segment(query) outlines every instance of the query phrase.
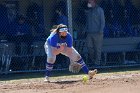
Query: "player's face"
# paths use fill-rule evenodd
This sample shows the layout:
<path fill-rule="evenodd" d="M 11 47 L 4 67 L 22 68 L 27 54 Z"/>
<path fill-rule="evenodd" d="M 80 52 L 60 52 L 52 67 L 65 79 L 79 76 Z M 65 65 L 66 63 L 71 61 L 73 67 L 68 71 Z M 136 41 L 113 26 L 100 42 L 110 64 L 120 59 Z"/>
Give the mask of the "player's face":
<path fill-rule="evenodd" d="M 62 39 L 65 39 L 67 35 L 67 32 L 65 30 L 64 32 L 60 32 L 59 34 Z"/>

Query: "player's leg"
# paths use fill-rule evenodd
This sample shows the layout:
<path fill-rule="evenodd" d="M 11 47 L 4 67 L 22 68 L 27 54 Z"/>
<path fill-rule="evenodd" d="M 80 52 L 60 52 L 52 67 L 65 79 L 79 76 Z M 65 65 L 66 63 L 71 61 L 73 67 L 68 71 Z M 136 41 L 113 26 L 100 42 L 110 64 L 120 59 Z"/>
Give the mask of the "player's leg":
<path fill-rule="evenodd" d="M 82 65 L 81 68 L 84 72 L 84 73 L 88 74 L 89 70 L 87 66 L 81 56 L 76 50 L 76 49 L 72 47 L 72 53 L 68 53 L 67 51 L 62 52 L 63 55 L 65 55 L 71 59 L 72 61 L 77 62 Z M 65 50 L 67 50 L 66 48 Z"/>
<path fill-rule="evenodd" d="M 49 81 L 49 78 L 54 65 L 56 59 L 56 55 L 53 55 L 51 46 L 49 46 L 46 42 L 44 46 L 45 50 L 45 51 L 47 55 L 47 59 L 46 68 L 46 72 L 45 81 Z"/>
<path fill-rule="evenodd" d="M 77 51 L 76 49 L 72 47 L 72 53 L 68 53 L 65 51 L 61 54 L 63 54 L 67 56 L 72 60 L 75 62 L 79 62 L 77 63 L 81 64 L 81 69 L 85 72 L 83 73 L 88 74 L 90 80 L 91 79 L 92 79 L 95 74 L 97 73 L 97 69 L 91 70 L 89 71 L 88 67 L 87 66 L 81 56 Z M 66 48 L 66 50 L 67 50 L 67 49 Z"/>

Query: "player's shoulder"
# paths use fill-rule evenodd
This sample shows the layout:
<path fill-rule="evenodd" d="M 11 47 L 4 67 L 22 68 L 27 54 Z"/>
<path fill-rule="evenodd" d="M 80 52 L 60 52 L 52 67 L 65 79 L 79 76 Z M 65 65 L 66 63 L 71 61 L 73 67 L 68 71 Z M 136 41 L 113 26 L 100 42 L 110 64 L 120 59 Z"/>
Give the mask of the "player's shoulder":
<path fill-rule="evenodd" d="M 57 33 L 51 32 L 48 38 L 48 39 L 52 39 L 57 37 Z"/>
<path fill-rule="evenodd" d="M 69 35 L 71 35 L 71 33 L 69 32 L 66 33 Z"/>
<path fill-rule="evenodd" d="M 55 32 L 51 32 L 50 37 L 56 37 L 57 35 L 57 33 Z"/>
<path fill-rule="evenodd" d="M 68 31 L 67 34 L 68 37 L 72 37 L 72 36 Z"/>

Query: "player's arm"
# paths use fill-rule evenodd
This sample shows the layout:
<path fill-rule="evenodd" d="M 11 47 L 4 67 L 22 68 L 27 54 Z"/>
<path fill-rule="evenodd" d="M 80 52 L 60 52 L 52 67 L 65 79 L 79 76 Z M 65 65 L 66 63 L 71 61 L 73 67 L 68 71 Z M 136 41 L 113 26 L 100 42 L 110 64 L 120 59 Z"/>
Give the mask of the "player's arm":
<path fill-rule="evenodd" d="M 69 34 L 67 42 L 67 52 L 71 54 L 72 52 L 73 40 L 71 35 Z"/>
<path fill-rule="evenodd" d="M 61 51 L 65 50 L 64 49 L 64 46 L 60 46 L 59 48 L 53 47 L 52 48 L 52 53 L 55 55 L 57 55 L 61 53 Z"/>
<path fill-rule="evenodd" d="M 54 36 L 50 39 L 50 41 L 52 48 L 52 52 L 54 55 L 58 55 L 64 48 L 64 46 L 59 46 L 57 45 L 58 41 L 58 39 L 56 35 Z"/>

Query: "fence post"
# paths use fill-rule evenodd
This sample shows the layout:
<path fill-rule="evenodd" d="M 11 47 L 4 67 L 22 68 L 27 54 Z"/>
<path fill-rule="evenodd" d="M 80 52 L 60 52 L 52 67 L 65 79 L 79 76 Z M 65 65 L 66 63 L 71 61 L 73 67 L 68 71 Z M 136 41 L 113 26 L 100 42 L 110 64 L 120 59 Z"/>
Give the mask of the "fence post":
<path fill-rule="evenodd" d="M 72 35 L 73 35 L 73 31 L 72 22 L 72 0 L 67 0 L 67 4 L 68 14 L 68 23 L 69 31 L 71 34 Z"/>

